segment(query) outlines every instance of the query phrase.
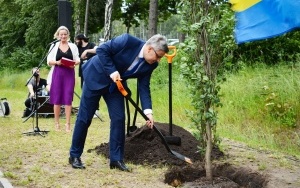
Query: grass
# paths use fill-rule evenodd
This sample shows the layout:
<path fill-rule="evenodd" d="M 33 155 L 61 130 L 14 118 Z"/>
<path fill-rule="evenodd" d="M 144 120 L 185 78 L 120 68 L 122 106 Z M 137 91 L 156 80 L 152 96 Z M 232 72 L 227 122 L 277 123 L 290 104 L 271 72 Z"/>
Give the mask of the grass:
<path fill-rule="evenodd" d="M 128 166 L 134 169 L 134 173 L 124 173 L 117 170 L 110 170 L 108 158 L 92 153 L 87 153 L 87 149 L 93 149 L 102 143 L 107 143 L 109 135 L 109 120 L 103 100 L 100 103 L 100 114 L 104 122 L 102 122 L 98 119 L 93 119 L 87 138 L 84 152 L 82 158 L 87 168 L 86 170 L 73 170 L 68 163 L 69 150 L 72 134 L 63 131 L 59 132 L 55 131 L 53 118 L 38 118 L 38 125 L 41 130 L 49 130 L 50 132 L 44 137 L 38 135 L 34 136 L 29 136 L 22 134 L 32 131 L 36 125 L 36 119 L 30 118 L 24 123 L 22 117 L 24 108 L 24 104 L 27 94 L 26 81 L 30 76 L 30 70 L 26 70 L 21 73 L 2 73 L 3 78 L 0 82 L 0 98 L 6 97 L 9 103 L 11 111 L 10 115 L 5 117 L 0 117 L 0 169 L 6 178 L 8 178 L 14 187 L 170 187 L 163 183 L 164 173 L 167 169 L 165 167 L 159 168 L 154 168 L 147 166 L 134 165 L 129 163 Z M 75 92 L 80 95 L 81 91 L 78 78 L 77 82 Z M 73 107 L 79 106 L 79 100 L 76 96 L 74 96 Z M 41 68 L 41 75 L 45 78 L 48 70 Z M 144 121 L 139 117 L 137 121 L 141 126 Z M 74 124 L 76 118 L 73 114 L 71 122 Z M 61 124 L 65 124 L 65 119 L 61 119 Z"/>
<path fill-rule="evenodd" d="M 299 102 L 299 84 L 298 80 L 300 80 L 299 67 L 290 68 L 289 66 L 268 67 L 262 65 L 254 68 L 249 67 L 236 74 L 229 75 L 228 80 L 222 87 L 223 101 L 224 106 L 219 111 L 219 119 L 218 132 L 221 136 L 244 142 L 253 147 L 260 148 L 260 147 L 273 150 L 282 151 L 291 155 L 300 156 L 299 147 L 299 111 L 300 107 Z M 285 117 L 274 117 L 275 111 L 270 111 L 266 109 L 266 100 L 269 96 L 264 89 L 266 87 L 270 88 L 268 92 L 277 94 L 276 105 L 284 103 L 289 104 L 294 115 L 287 114 Z M 294 123 L 290 124 L 286 124 L 284 118 Z"/>
<path fill-rule="evenodd" d="M 100 100 L 100 114 L 104 122 L 94 118 L 88 134 L 85 148 L 82 158 L 87 166 L 87 170 L 73 170 L 68 163 L 68 155 L 72 135 L 67 133 L 54 131 L 54 118 L 38 118 L 39 129 L 51 131 L 44 137 L 38 136 L 27 136 L 21 133 L 34 130 L 35 119 L 30 118 L 25 123 L 21 117 L 24 109 L 24 104 L 27 94 L 26 81 L 30 76 L 30 70 L 25 70 L 21 73 L 1 72 L 2 78 L 0 82 L 0 98 L 7 97 L 11 107 L 11 114 L 6 117 L 0 117 L 0 169 L 15 187 L 169 187 L 163 183 L 165 168 L 154 168 L 146 166 L 127 164 L 135 170 L 130 174 L 108 169 L 108 159 L 86 151 L 108 141 L 109 131 L 109 120 L 105 103 Z M 221 89 L 223 106 L 219 111 L 219 117 L 217 132 L 219 136 L 246 143 L 252 147 L 267 149 L 300 157 L 299 127 L 297 114 L 299 110 L 299 85 L 300 75 L 299 66 L 292 69 L 286 66 L 272 67 L 258 66 L 254 68 L 247 67 L 236 74 L 228 75 L 228 81 L 223 84 Z M 168 67 L 168 63 L 163 62 L 153 74 L 152 87 L 152 96 L 155 122 L 169 122 Z M 175 59 L 172 83 L 172 100 L 172 123 L 190 130 L 191 121 L 185 115 L 185 109 L 191 109 L 189 92 L 186 90 L 185 83 L 180 77 L 176 68 L 177 59 Z M 279 97 L 278 101 L 291 103 L 296 116 L 286 117 L 295 120 L 295 126 L 289 126 L 282 123 L 281 119 L 275 118 L 265 108 L 267 96 L 263 86 L 268 86 Z M 129 85 L 133 92 L 133 98 L 135 101 L 135 81 L 131 80 Z M 75 92 L 80 95 L 79 80 L 77 78 Z M 79 99 L 74 95 L 73 107 L 78 107 Z M 138 115 L 137 125 L 142 125 L 145 121 Z M 41 74 L 45 78 L 47 74 L 46 68 L 41 68 Z M 74 124 L 76 118 L 73 114 L 71 122 Z M 267 168 L 262 162 L 261 169 Z M 131 106 L 131 118 L 134 110 Z M 64 124 L 64 118 L 61 123 Z"/>

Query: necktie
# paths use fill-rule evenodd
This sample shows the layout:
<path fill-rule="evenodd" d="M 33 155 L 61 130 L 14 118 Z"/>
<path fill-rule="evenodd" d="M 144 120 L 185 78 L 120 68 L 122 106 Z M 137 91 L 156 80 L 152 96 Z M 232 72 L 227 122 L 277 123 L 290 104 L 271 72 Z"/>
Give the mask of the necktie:
<path fill-rule="evenodd" d="M 125 72 L 123 76 L 127 76 L 132 74 L 136 72 L 139 67 L 142 63 L 143 62 L 146 60 L 143 58 L 139 58 L 138 62 L 134 65 L 130 66 L 126 72 Z"/>
<path fill-rule="evenodd" d="M 128 69 L 128 70 L 121 76 L 124 77 L 128 76 L 136 72 L 141 64 L 146 60 L 143 58 L 139 58 L 138 62 L 135 63 L 137 64 L 132 64 Z M 112 83 L 109 88 L 109 92 L 111 93 L 115 90 L 116 86 L 116 83 Z"/>

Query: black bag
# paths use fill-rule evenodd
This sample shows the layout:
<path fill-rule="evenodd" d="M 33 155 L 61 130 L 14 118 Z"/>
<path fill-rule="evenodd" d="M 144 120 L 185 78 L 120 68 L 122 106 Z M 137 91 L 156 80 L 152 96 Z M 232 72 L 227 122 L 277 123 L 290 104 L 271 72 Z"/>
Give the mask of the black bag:
<path fill-rule="evenodd" d="M 23 118 L 27 117 L 32 113 L 32 109 L 30 108 L 26 108 L 23 113 L 22 119 Z"/>

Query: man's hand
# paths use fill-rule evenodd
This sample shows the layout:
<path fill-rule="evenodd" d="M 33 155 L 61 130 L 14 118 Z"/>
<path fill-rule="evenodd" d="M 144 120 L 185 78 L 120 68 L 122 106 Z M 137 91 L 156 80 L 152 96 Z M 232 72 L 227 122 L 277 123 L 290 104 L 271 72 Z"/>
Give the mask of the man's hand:
<path fill-rule="evenodd" d="M 150 113 L 145 116 L 147 116 L 149 120 L 146 121 L 146 125 L 150 128 L 152 129 L 154 124 L 154 121 L 152 113 Z"/>
<path fill-rule="evenodd" d="M 87 56 L 87 51 L 85 50 L 81 55 L 82 60 L 83 59 L 86 59 L 87 58 L 86 54 Z"/>

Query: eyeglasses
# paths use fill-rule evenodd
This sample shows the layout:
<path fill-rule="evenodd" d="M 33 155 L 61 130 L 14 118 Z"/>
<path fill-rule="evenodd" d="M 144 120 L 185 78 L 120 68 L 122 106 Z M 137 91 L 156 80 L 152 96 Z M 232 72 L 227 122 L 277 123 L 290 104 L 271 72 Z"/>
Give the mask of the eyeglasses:
<path fill-rule="evenodd" d="M 164 56 L 159 56 L 155 50 L 156 49 L 152 48 L 156 55 L 157 60 L 158 59 L 160 59 Z"/>

